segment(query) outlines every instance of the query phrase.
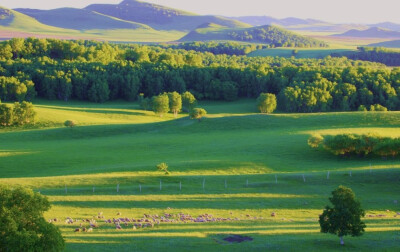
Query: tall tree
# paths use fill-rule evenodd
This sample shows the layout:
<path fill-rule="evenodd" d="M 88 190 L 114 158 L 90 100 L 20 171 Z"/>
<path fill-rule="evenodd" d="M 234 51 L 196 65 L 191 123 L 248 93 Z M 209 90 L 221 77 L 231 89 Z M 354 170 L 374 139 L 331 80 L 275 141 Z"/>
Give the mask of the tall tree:
<path fill-rule="evenodd" d="M 161 117 L 165 114 L 169 112 L 170 108 L 169 107 L 169 98 L 167 94 L 166 93 L 155 96 L 154 96 L 152 100 L 153 110 L 155 113 Z"/>
<path fill-rule="evenodd" d="M 175 117 L 177 117 L 178 113 L 181 111 L 182 107 L 182 98 L 180 94 L 176 92 L 170 92 L 169 94 L 168 92 L 169 101 L 169 105 L 170 109 L 174 114 Z"/>
<path fill-rule="evenodd" d="M 332 192 L 332 197 L 328 198 L 333 205 L 333 207 L 327 206 L 320 217 L 319 216 L 319 221 L 322 233 L 329 233 L 337 235 L 340 237 L 340 244 L 344 245 L 343 237 L 349 235 L 354 236 L 361 236 L 364 232 L 364 228 L 367 226 L 361 221 L 361 217 L 365 216 L 365 213 L 361 206 L 360 202 L 356 199 L 355 195 L 351 189 L 343 186 L 340 186 Z"/>

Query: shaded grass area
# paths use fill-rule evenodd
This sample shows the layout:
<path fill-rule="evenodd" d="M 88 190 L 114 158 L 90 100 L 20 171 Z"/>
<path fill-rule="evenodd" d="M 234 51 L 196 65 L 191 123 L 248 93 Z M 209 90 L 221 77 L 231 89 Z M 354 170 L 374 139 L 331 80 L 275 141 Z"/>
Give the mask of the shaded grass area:
<path fill-rule="evenodd" d="M 0 183 L 27 186 L 48 196 L 53 205 L 46 218 L 58 218 L 62 222 L 57 222 L 67 240 L 67 251 L 85 250 L 90 251 L 150 251 L 175 249 L 179 251 L 264 251 L 268 250 L 331 251 L 338 249 L 338 237 L 319 234 L 318 216 L 327 203 L 331 191 L 341 184 L 352 188 L 369 215 L 384 215 L 380 217 L 366 217 L 367 233 L 361 238 L 346 238 L 347 245 L 340 250 L 351 251 L 376 250 L 397 251 L 400 238 L 399 193 L 400 185 L 400 159 L 367 157 L 337 157 L 325 152 L 311 149 L 307 145 L 307 139 L 312 134 L 364 133 L 373 132 L 389 136 L 400 136 L 400 112 L 360 113 L 283 114 L 265 115 L 254 114 L 254 101 L 244 100 L 233 103 L 205 102 L 200 105 L 209 111 L 209 116 L 201 122 L 190 120 L 183 114 L 175 120 L 171 115 L 161 118 L 150 112 L 140 110 L 135 103 L 116 102 L 98 105 L 73 101 L 69 103 L 39 101 L 37 107 L 39 121 L 37 128 L 13 129 L 0 129 Z M 113 225 L 99 221 L 100 228 L 91 233 L 73 233 L 78 224 L 68 225 L 63 222 L 67 216 L 79 219 L 96 217 L 98 212 L 103 212 L 106 218 L 117 218 L 117 212 L 121 212 L 123 217 L 138 218 L 144 214 L 187 213 L 195 217 L 207 213 L 217 217 L 239 219 L 220 223 L 185 223 L 163 224 L 153 229 L 132 230 L 132 225 L 117 231 Z M 222 238 L 230 234 L 246 235 L 254 239 L 241 243 L 225 243 Z M 156 171 L 155 164 L 167 162 L 172 175 L 166 176 Z M 60 126 L 64 120 L 78 118 L 81 126 L 71 129 Z M 270 216 L 273 211 L 277 217 Z"/>

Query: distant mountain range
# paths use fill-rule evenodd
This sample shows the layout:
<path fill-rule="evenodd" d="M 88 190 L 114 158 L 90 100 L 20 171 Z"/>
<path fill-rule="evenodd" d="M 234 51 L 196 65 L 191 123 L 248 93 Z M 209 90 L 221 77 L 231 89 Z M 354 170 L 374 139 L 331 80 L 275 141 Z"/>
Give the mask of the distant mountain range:
<path fill-rule="evenodd" d="M 82 9 L 72 8 L 62 8 L 50 10 L 26 9 L 22 8 L 11 10 L 0 7 L 0 39 L 16 36 L 36 36 L 43 37 L 99 39 L 122 41 L 153 42 L 163 42 L 180 40 L 184 41 L 203 40 L 235 40 L 251 42 L 263 42 L 272 41 L 277 44 L 296 44 L 302 41 L 306 44 L 314 42 L 303 36 L 288 34 L 286 30 L 299 31 L 333 33 L 341 33 L 337 36 L 350 37 L 400 38 L 400 24 L 387 22 L 373 25 L 347 24 L 334 24 L 319 20 L 295 18 L 291 17 L 282 19 L 264 16 L 227 17 L 208 15 L 204 16 L 159 5 L 133 0 L 125 0 L 118 4 L 92 4 Z M 274 26 L 276 40 L 269 36 L 269 28 L 264 29 L 268 26 Z M 244 34 L 245 31 L 262 33 L 262 35 L 252 34 L 248 35 Z M 277 25 L 283 29 L 276 29 Z M 250 29 L 253 27 L 262 27 L 255 29 Z"/>
<path fill-rule="evenodd" d="M 347 37 L 369 38 L 400 38 L 400 32 L 385 29 L 377 27 L 373 27 L 365 30 L 356 30 L 354 29 L 341 34 L 334 35 L 334 36 Z"/>

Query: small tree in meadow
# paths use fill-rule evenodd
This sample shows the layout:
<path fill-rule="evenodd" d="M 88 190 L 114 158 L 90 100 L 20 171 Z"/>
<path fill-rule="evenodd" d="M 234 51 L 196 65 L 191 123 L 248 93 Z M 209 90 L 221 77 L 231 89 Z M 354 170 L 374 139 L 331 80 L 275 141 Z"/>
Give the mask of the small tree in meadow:
<path fill-rule="evenodd" d="M 192 94 L 188 91 L 186 91 L 186 92 L 182 94 L 182 104 L 184 111 L 189 112 L 195 107 L 197 102 L 196 99 L 193 94 Z"/>
<path fill-rule="evenodd" d="M 190 113 L 190 118 L 192 119 L 196 119 L 200 121 L 201 121 L 201 120 L 207 113 L 207 111 L 205 109 L 201 108 L 194 108 Z"/>
<path fill-rule="evenodd" d="M 313 135 L 315 136 L 311 136 L 308 140 L 308 145 L 313 148 L 317 148 L 319 147 L 322 142 L 323 144 L 324 138 L 320 135 Z"/>
<path fill-rule="evenodd" d="M 169 107 L 169 98 L 167 94 L 166 93 L 155 96 L 154 96 L 152 100 L 153 110 L 156 113 L 154 114 L 160 115 L 160 117 L 169 112 L 170 108 Z"/>
<path fill-rule="evenodd" d="M 168 165 L 165 163 L 161 163 L 156 166 L 156 167 L 158 171 L 161 171 L 165 173 L 165 175 L 169 175 L 170 173 L 168 170 Z"/>
<path fill-rule="evenodd" d="M 277 100 L 275 95 L 274 94 L 266 93 L 261 93 L 257 100 L 257 107 L 261 113 L 268 113 L 266 114 L 272 113 L 274 112 L 277 106 Z"/>
<path fill-rule="evenodd" d="M 175 117 L 177 117 L 178 113 L 182 110 L 182 97 L 179 93 L 175 92 L 170 92 L 169 94 L 168 92 L 169 102 L 169 107 L 172 112 L 173 112 Z"/>
<path fill-rule="evenodd" d="M 328 198 L 333 205 L 333 207 L 327 206 L 320 217 L 319 216 L 319 221 L 322 233 L 328 233 L 338 235 L 340 238 L 340 244 L 344 245 L 343 237 L 349 235 L 354 236 L 361 236 L 365 232 L 364 229 L 367 226 L 361 221 L 361 217 L 365 216 L 365 213 L 361 206 L 360 202 L 356 199 L 355 195 L 351 189 L 340 185 L 337 189 L 332 192 L 332 197 Z"/>
<path fill-rule="evenodd" d="M 67 127 L 72 128 L 76 126 L 78 124 L 74 121 L 72 120 L 68 120 L 64 122 L 64 126 Z"/>

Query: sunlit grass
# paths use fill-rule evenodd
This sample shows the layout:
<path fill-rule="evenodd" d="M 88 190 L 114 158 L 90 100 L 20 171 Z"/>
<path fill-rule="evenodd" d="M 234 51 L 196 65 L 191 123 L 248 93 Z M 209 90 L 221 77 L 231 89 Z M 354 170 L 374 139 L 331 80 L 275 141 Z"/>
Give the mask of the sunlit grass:
<path fill-rule="evenodd" d="M 199 105 L 210 113 L 200 122 L 190 119 L 183 113 L 176 119 L 171 115 L 160 117 L 149 111 L 140 110 L 137 103 L 117 102 L 99 104 L 75 102 L 39 101 L 35 103 L 39 118 L 35 127 L 0 129 L 0 184 L 24 185 L 47 196 L 52 203 L 52 209 L 44 214 L 47 219 L 58 218 L 60 227 L 67 242 L 67 251 L 151 251 L 175 248 L 179 251 L 264 251 L 268 250 L 299 251 L 336 251 L 338 244 L 337 237 L 319 234 L 318 217 L 328 200 L 331 191 L 340 184 L 352 188 L 360 200 L 368 215 L 384 215 L 384 217 L 366 217 L 367 233 L 361 238 L 346 238 L 346 249 L 359 251 L 374 250 L 397 251 L 400 240 L 399 192 L 400 180 L 400 160 L 396 159 L 337 157 L 325 152 L 308 148 L 307 138 L 312 134 L 373 133 L 395 137 L 400 136 L 400 112 L 376 113 L 349 112 L 345 113 L 286 114 L 261 115 L 256 113 L 255 100 L 243 100 L 231 103 L 203 102 Z M 114 226 L 98 220 L 100 228 L 91 233 L 73 233 L 78 224 L 68 225 L 63 222 L 67 216 L 76 219 L 96 218 L 99 211 L 107 218 L 117 218 L 117 212 L 121 212 L 123 217 L 138 218 L 144 214 L 185 213 L 194 217 L 207 213 L 218 217 L 236 219 L 227 222 L 211 223 L 164 223 L 153 229 L 132 230 L 132 225 L 117 231 Z M 229 244 L 222 240 L 228 234 L 248 235 L 255 240 L 238 244 Z M 167 176 L 157 171 L 154 165 L 167 161 L 171 174 Z M 64 120 L 76 120 L 79 126 L 71 129 L 63 126 Z"/>

